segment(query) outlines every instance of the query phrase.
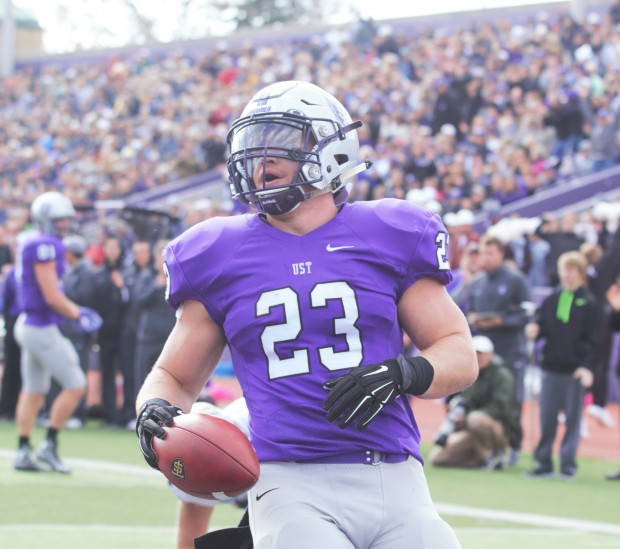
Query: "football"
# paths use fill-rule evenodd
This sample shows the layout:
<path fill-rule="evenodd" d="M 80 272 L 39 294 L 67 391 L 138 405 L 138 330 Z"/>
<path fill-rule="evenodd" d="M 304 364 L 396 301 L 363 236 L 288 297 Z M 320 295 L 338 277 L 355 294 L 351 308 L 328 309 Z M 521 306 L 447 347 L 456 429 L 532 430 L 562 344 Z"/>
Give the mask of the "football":
<path fill-rule="evenodd" d="M 226 420 L 206 414 L 190 413 L 175 417 L 173 425 L 163 427 L 166 433 L 163 439 L 154 437 L 152 444 L 160 470 L 174 486 L 192 495 L 207 499 L 226 499 L 240 495 L 250 489 L 259 479 L 259 462 L 253 447 L 247 437 L 235 426 Z"/>

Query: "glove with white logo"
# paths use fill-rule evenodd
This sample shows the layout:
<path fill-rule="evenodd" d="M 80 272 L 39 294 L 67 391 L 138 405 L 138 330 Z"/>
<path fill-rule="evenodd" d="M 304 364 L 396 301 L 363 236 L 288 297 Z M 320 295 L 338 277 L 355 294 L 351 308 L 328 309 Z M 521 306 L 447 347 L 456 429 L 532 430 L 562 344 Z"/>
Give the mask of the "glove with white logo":
<path fill-rule="evenodd" d="M 368 426 L 382 409 L 404 393 L 419 395 L 425 393 L 432 382 L 434 370 L 428 361 L 421 356 L 409 358 L 400 355 L 394 359 L 389 359 L 380 364 L 369 365 L 355 368 L 348 373 L 329 380 L 322 387 L 331 391 L 323 404 L 323 409 L 328 411 L 327 420 L 331 422 L 338 420 L 338 427 L 344 428 L 351 424 L 356 418 L 360 418 L 355 428 L 362 430 Z"/>
<path fill-rule="evenodd" d="M 80 314 L 79 318 L 73 321 L 73 327 L 76 332 L 81 333 L 86 333 L 88 334 L 96 332 L 102 325 L 103 321 L 100 315 L 93 309 L 81 306 L 78 307 Z"/>
<path fill-rule="evenodd" d="M 156 455 L 152 447 L 152 442 L 153 436 L 164 439 L 165 431 L 162 426 L 168 426 L 172 424 L 176 416 L 183 414 L 182 410 L 165 400 L 157 398 L 153 398 L 146 401 L 142 406 L 139 412 L 136 425 L 136 433 L 138 437 L 141 451 L 145 459 L 150 466 L 155 469 L 159 469 Z"/>

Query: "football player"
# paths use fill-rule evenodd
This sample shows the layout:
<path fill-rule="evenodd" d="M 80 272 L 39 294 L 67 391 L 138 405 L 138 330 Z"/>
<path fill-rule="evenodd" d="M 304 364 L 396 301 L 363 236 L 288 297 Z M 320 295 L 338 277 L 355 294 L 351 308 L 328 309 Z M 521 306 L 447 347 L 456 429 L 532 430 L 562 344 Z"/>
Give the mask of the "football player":
<path fill-rule="evenodd" d="M 65 269 L 65 247 L 61 239 L 67 235 L 75 211 L 70 200 L 59 192 L 46 192 L 36 198 L 31 207 L 31 216 L 34 228 L 19 235 L 16 253 L 16 277 L 18 297 L 23 310 L 16 322 L 15 337 L 21 348 L 21 369 L 23 384 L 16 411 L 16 423 L 19 439 L 14 468 L 20 471 L 39 471 L 45 469 L 67 474 L 71 470 L 57 455 L 57 434 L 78 405 L 84 393 L 86 381 L 74 345 L 60 332 L 59 325 L 65 317 L 75 320 L 76 329 L 91 332 L 99 328 L 101 319 L 93 310 L 78 306 L 64 295 L 61 282 Z M 40 408 L 50 387 L 52 376 L 62 388 L 51 406 L 47 435 L 33 458 L 30 437 Z"/>
<path fill-rule="evenodd" d="M 156 469 L 157 461 L 150 443 L 179 412 L 189 410 L 227 344 L 250 414 L 250 437 L 261 463 L 260 481 L 249 491 L 249 517 L 254 546 L 259 549 L 351 548 L 394 549 L 461 547 L 452 530 L 439 516 L 430 497 L 422 465 L 419 431 L 407 395 L 436 399 L 459 391 L 474 382 L 478 369 L 467 322 L 444 288 L 450 279 L 447 232 L 438 215 L 402 200 L 346 203 L 351 178 L 368 166 L 359 162 L 358 126 L 336 98 L 311 83 L 288 81 L 273 84 L 256 93 L 228 134 L 228 166 L 233 197 L 257 208 L 257 213 L 208 220 L 191 228 L 169 245 L 165 253 L 168 302 L 177 309 L 177 321 L 163 350 L 139 394 L 137 431 L 146 461 Z M 422 353 L 414 357 L 403 357 L 403 330 Z"/>

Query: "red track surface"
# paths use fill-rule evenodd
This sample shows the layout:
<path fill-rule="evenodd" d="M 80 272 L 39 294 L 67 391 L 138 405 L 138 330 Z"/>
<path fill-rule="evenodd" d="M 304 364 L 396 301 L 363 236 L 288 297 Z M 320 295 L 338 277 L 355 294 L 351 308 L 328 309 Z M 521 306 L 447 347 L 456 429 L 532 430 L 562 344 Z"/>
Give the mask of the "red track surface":
<path fill-rule="evenodd" d="M 608 404 L 607 408 L 615 423 L 615 427 L 609 428 L 602 426 L 600 422 L 586 413 L 585 418 L 588 428 L 589 434 L 588 438 L 582 438 L 580 444 L 578 452 L 578 456 L 608 459 L 620 461 L 620 404 Z M 420 429 L 423 442 L 429 442 L 433 440 L 439 427 L 445 416 L 444 404 L 437 400 L 431 400 L 413 399 L 413 409 Z M 539 437 L 538 402 L 528 401 L 523 405 L 522 424 L 524 431 L 523 451 L 530 452 L 536 447 Z M 556 440 L 556 454 L 563 434 L 563 426 L 560 424 Z"/>

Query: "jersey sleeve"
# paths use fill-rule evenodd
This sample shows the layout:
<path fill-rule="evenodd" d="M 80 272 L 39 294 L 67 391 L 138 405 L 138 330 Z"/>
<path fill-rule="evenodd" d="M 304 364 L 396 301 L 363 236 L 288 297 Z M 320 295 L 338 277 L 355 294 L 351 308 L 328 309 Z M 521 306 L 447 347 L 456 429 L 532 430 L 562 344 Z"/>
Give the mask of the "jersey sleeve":
<path fill-rule="evenodd" d="M 449 284 L 453 279 L 448 258 L 449 254 L 449 238 L 448 233 L 439 216 L 430 212 L 425 212 L 426 222 L 420 225 L 417 242 L 412 242 L 414 245 L 407 271 L 402 281 L 401 294 L 409 287 L 421 278 L 432 278 L 444 285 Z"/>
<path fill-rule="evenodd" d="M 220 326 L 223 321 L 223 314 L 213 295 L 217 293 L 213 288 L 218 282 L 220 273 L 230 254 L 233 254 L 236 246 L 236 229 L 228 227 L 232 224 L 229 220 L 236 221 L 236 226 L 241 223 L 234 218 L 212 218 L 193 227 L 171 242 L 164 250 L 164 271 L 167 279 L 165 297 L 169 305 L 176 309 L 183 301 L 190 300 L 199 301 L 204 305 L 212 319 Z"/>
<path fill-rule="evenodd" d="M 180 264 L 175 254 L 175 250 L 172 245 L 168 245 L 164 251 L 164 271 L 166 278 L 166 282 L 165 297 L 170 306 L 176 309 L 182 302 L 193 297 L 194 293 L 191 284 L 187 280 Z"/>
<path fill-rule="evenodd" d="M 64 249 L 62 243 L 52 241 L 49 239 L 40 238 L 38 239 L 34 239 L 28 243 L 24 250 L 24 260 L 32 264 L 41 263 L 47 263 L 53 261 L 64 261 Z"/>

